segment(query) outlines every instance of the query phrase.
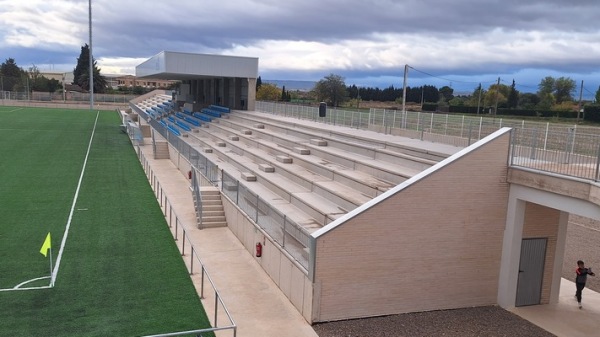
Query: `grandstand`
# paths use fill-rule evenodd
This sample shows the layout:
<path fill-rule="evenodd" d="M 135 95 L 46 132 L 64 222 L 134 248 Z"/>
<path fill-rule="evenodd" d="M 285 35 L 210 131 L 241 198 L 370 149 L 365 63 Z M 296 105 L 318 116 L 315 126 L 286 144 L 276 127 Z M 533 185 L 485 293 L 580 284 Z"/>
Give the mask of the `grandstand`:
<path fill-rule="evenodd" d="M 549 179 L 539 173 L 511 167 L 509 161 L 511 133 L 509 128 L 503 128 L 464 149 L 457 147 L 345 127 L 315 123 L 317 114 L 302 120 L 230 107 L 187 96 L 185 101 L 165 92 L 156 91 L 130 102 L 132 121 L 139 114 L 139 126 L 146 137 L 152 137 L 155 158 L 169 158 L 190 181 L 195 202 L 199 229 L 227 225 L 309 323 L 420 311 L 501 304 L 504 308 L 557 301 L 566 225 L 569 212 L 600 219 L 598 204 L 566 192 L 573 189 L 572 181 L 566 178 L 548 184 L 532 183 Z M 544 255 L 532 262 L 541 274 L 523 280 L 519 269 L 520 249 L 541 236 L 546 240 Z M 210 186 L 219 188 L 220 210 L 202 194 Z M 207 76 L 198 80 L 207 83 L 225 83 Z M 224 214 L 225 221 L 212 221 L 218 214 Z M 474 265 L 477 269 L 477 278 L 472 275 Z"/>

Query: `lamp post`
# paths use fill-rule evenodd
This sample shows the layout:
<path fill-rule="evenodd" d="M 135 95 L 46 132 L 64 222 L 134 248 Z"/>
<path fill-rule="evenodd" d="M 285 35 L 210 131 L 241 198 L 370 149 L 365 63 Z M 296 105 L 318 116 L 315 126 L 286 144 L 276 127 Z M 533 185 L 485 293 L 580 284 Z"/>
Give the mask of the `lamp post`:
<path fill-rule="evenodd" d="M 93 110 L 94 102 L 94 87 L 93 73 L 94 65 L 93 67 L 92 44 L 92 9 L 91 0 L 89 0 L 89 56 L 89 81 L 90 103 L 90 110 Z"/>

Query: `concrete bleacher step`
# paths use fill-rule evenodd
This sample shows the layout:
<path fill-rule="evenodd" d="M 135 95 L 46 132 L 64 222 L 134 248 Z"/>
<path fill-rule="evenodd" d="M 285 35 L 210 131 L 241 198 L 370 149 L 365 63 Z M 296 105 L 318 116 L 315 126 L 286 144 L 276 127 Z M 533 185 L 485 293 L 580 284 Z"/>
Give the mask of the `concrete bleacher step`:
<path fill-rule="evenodd" d="M 292 163 L 293 161 L 293 159 L 291 157 L 283 155 L 278 155 L 277 157 L 276 155 L 276 160 L 279 162 L 286 164 Z"/>
<path fill-rule="evenodd" d="M 261 171 L 269 173 L 275 172 L 275 168 L 273 166 L 266 164 L 259 164 L 259 166 L 258 166 Z"/>
<path fill-rule="evenodd" d="M 240 178 L 246 181 L 256 181 L 257 179 L 256 175 L 253 174 L 249 172 L 241 172 L 240 176 L 242 177 Z"/>
<path fill-rule="evenodd" d="M 327 146 L 327 141 L 322 139 L 318 139 L 312 138 L 314 139 L 310 139 L 310 143 L 311 145 L 320 146 Z"/>
<path fill-rule="evenodd" d="M 299 154 L 302 155 L 310 155 L 310 149 L 305 148 L 301 147 L 294 147 L 293 150 L 294 152 Z"/>

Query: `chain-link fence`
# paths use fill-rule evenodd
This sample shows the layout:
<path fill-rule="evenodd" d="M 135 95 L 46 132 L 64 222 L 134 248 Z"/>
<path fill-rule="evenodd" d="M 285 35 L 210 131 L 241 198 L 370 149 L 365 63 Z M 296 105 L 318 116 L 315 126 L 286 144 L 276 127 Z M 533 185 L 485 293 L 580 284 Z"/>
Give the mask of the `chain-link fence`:
<path fill-rule="evenodd" d="M 90 102 L 90 93 L 70 92 L 65 93 L 59 92 L 52 93 L 44 92 L 30 92 L 24 91 L 20 92 L 8 91 L 0 91 L 0 100 L 29 101 L 54 102 Z M 99 103 L 127 103 L 138 96 L 132 95 L 108 94 L 104 94 L 94 93 L 94 102 Z"/>

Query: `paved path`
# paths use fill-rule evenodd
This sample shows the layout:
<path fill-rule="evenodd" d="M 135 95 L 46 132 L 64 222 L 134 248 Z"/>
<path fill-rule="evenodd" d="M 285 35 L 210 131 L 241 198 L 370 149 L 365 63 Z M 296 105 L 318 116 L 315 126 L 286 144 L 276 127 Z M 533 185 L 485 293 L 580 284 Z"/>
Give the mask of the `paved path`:
<path fill-rule="evenodd" d="M 315 332 L 260 266 L 245 249 L 235 235 L 227 228 L 197 230 L 192 195 L 188 192 L 190 183 L 169 159 L 153 160 L 151 144 L 140 147 L 181 223 L 189 234 L 189 238 L 215 284 L 224 302 L 238 327 L 237 336 L 248 337 L 280 336 L 297 337 L 318 337 Z M 214 300 L 214 291 L 205 284 L 204 289 L 205 297 L 203 304 L 213 324 Z M 200 287 L 199 266 L 195 265 L 193 279 L 198 290 Z M 219 310 L 218 319 L 219 325 L 228 325 L 225 313 Z M 217 334 L 219 336 L 232 336 L 232 331 L 224 331 Z M 189 245 L 184 259 L 189 260 Z M 181 239 L 177 242 L 181 245 Z"/>

